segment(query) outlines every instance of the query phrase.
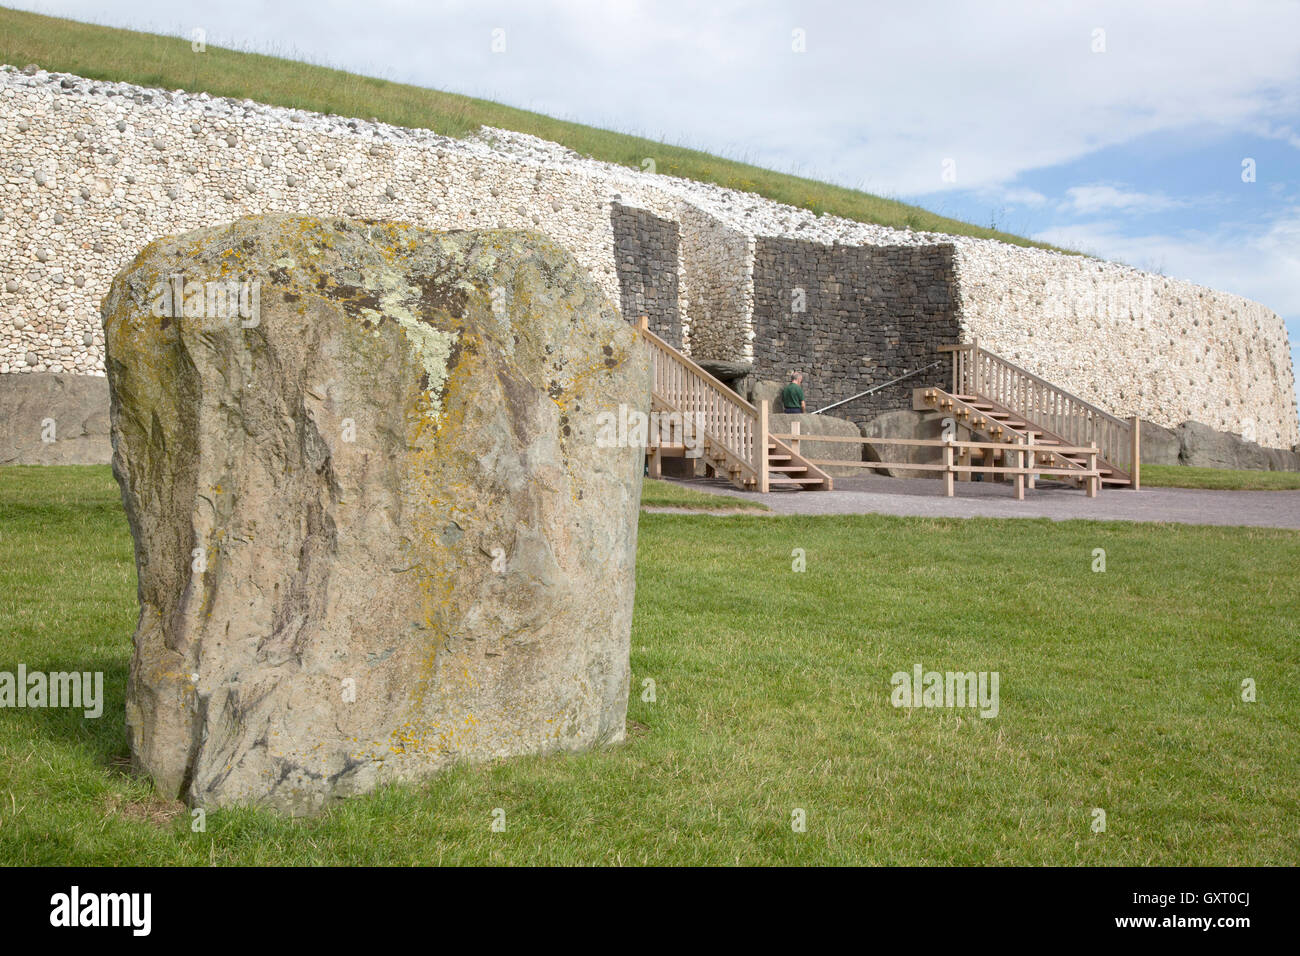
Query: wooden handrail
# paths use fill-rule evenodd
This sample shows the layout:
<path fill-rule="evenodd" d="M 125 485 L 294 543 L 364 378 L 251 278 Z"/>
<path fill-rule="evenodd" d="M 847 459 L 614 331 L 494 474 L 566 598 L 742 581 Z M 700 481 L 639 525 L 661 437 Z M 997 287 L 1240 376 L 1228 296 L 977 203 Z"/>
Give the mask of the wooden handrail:
<path fill-rule="evenodd" d="M 765 473 L 760 470 L 759 446 L 760 427 L 758 411 L 753 406 L 650 330 L 647 317 L 643 316 L 635 325 L 651 353 L 652 393 L 656 402 L 667 408 L 689 415 L 698 415 L 702 426 L 703 436 L 728 473 L 743 486 L 763 490 Z"/>
<path fill-rule="evenodd" d="M 770 433 L 769 437 L 786 441 L 796 437 L 806 441 L 868 444 L 903 445 L 915 447 L 941 447 L 952 445 L 962 448 L 1014 451 L 1022 444 L 1018 442 L 985 442 L 961 440 L 931 439 L 912 439 L 865 436 L 861 437 L 821 435 L 813 436 L 784 433 Z M 1024 443 L 1026 450 L 1031 447 L 1039 454 L 1085 454 L 1095 450 L 1092 446 L 1031 445 Z"/>
<path fill-rule="evenodd" d="M 816 436 L 810 440 L 842 443 L 883 444 L 943 449 L 943 461 L 936 463 L 810 458 L 804 460 L 815 466 L 855 467 L 873 471 L 890 468 L 940 472 L 944 480 L 944 494 L 949 497 L 955 496 L 953 477 L 960 474 L 982 474 L 1012 477 L 1014 486 L 1013 493 L 1017 499 L 1023 500 L 1027 483 L 1032 489 L 1035 476 L 1059 477 L 1083 481 L 1086 495 L 1094 498 L 1100 489 L 1101 473 L 1097 449 L 1094 445 L 1073 447 L 1052 447 L 1051 452 L 1087 455 L 1088 465 L 1080 467 L 1054 467 L 1034 463 L 1032 459 L 1037 447 L 1033 442 L 1021 438 L 1014 443 L 959 440 L 909 439 L 839 436 Z M 958 463 L 954 453 L 959 450 L 971 451 L 989 449 L 1017 455 L 1018 464 L 1011 466 L 991 464 L 979 465 Z M 774 433 L 771 437 L 775 440 L 804 438 L 796 433 L 782 434 Z"/>
<path fill-rule="evenodd" d="M 1063 388 L 981 347 L 975 346 L 959 346 L 957 347 L 940 347 L 941 351 L 954 350 L 958 348 L 975 348 L 983 355 L 1046 388 L 1087 408 L 1097 415 L 1107 419 L 1118 425 L 1125 426 L 1129 424 L 1122 419 L 1092 404 Z"/>

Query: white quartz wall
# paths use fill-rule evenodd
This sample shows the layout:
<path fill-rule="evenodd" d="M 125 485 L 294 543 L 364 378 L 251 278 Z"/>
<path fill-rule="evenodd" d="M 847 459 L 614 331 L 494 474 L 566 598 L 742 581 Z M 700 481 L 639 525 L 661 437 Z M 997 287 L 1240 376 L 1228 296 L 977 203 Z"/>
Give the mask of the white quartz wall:
<path fill-rule="evenodd" d="M 1262 304 L 1099 260 L 969 238 L 897 230 L 806 212 L 746 193 L 589 160 L 551 142 L 490 128 L 466 140 L 356 120 L 42 72 L 28 75 L 6 66 L 0 74 L 0 374 L 42 371 L 104 374 L 99 304 L 114 274 L 154 238 L 267 211 L 405 220 L 429 228 L 534 228 L 569 247 L 616 304 L 619 299 L 610 214 L 613 201 L 638 207 L 679 223 L 679 301 L 687 349 L 698 357 L 744 361 L 753 358 L 753 259 L 756 236 L 779 236 L 823 243 L 956 246 L 960 316 L 965 331 L 986 347 L 1118 415 L 1135 414 L 1167 426 L 1192 418 L 1278 448 L 1300 442 L 1290 350 L 1283 321 Z"/>
<path fill-rule="evenodd" d="M 983 346 L 1121 417 L 1135 414 L 1168 428 L 1190 419 L 1242 435 L 1269 447 L 1291 448 L 1298 440 L 1294 380 L 1287 332 L 1282 318 L 1263 306 L 1237 296 L 1094 259 L 1021 249 L 1006 255 L 993 244 L 959 246 L 958 263 L 962 320 L 968 334 Z"/>

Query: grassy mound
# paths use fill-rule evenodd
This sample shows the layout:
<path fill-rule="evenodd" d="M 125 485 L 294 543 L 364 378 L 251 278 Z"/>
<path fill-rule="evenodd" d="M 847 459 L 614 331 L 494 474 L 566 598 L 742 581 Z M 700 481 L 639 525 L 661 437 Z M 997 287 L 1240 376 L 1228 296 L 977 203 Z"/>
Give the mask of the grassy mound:
<path fill-rule="evenodd" d="M 283 58 L 208 46 L 203 53 L 194 53 L 189 40 L 108 27 L 0 8 L 0 62 L 22 67 L 32 63 L 47 70 L 77 74 L 89 78 L 253 100 L 264 104 L 370 119 L 462 137 L 486 125 L 535 135 L 561 144 L 591 158 L 640 169 L 645 159 L 652 159 L 659 173 L 754 193 L 782 203 L 866 223 L 994 239 L 1023 246 L 1045 246 L 1028 239 L 941 216 L 917 206 L 632 135 L 599 129 L 477 98 L 383 80 Z"/>

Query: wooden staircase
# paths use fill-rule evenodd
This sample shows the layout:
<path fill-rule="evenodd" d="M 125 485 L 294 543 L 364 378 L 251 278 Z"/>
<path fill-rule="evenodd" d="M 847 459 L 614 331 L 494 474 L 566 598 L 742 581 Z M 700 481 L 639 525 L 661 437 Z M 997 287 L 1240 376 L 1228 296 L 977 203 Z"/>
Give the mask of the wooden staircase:
<path fill-rule="evenodd" d="M 951 416 L 957 427 L 994 442 L 1033 445 L 1032 463 L 1069 470 L 1087 470 L 1085 454 L 1052 452 L 1053 447 L 1096 447 L 1102 485 L 1140 487 L 1140 426 L 1137 419 L 1126 422 L 972 343 L 940 348 L 953 356 L 952 390 L 935 387 L 914 389 L 913 409 L 936 410 Z M 997 450 L 987 450 L 986 458 L 996 457 Z"/>
<path fill-rule="evenodd" d="M 794 453 L 791 447 L 769 436 L 767 457 L 769 477 L 768 486 L 791 487 L 798 489 L 832 490 L 831 478 L 818 468 Z"/>
<path fill-rule="evenodd" d="M 693 432 L 689 442 L 666 441 L 652 428 L 648 450 L 650 473 L 657 478 L 662 457 L 703 458 L 707 475 L 722 478 L 745 490 L 767 492 L 775 488 L 798 490 L 832 490 L 832 478 L 785 443 L 770 436 L 767 405 L 753 406 L 650 330 L 645 316 L 636 325 L 651 354 L 652 378 L 651 411 L 689 419 Z"/>

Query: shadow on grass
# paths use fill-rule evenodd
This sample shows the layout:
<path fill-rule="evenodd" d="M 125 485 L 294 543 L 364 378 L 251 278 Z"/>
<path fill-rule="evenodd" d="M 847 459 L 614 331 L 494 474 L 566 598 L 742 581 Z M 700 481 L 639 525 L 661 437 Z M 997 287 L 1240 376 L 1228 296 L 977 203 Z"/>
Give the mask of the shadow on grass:
<path fill-rule="evenodd" d="M 29 677 L 38 672 L 45 675 L 76 672 L 81 674 L 83 687 L 80 706 L 52 706 L 52 694 L 47 686 L 44 706 L 6 707 L 6 717 L 18 737 L 70 744 L 88 754 L 96 763 L 107 769 L 129 754 L 125 725 L 125 691 L 130 666 L 120 662 L 107 663 L 97 660 L 72 660 L 63 657 L 21 661 Z M 96 708 L 88 707 L 94 688 L 84 689 L 86 673 L 103 675 Z M 17 681 L 17 663 L 7 666 Z M 87 710 L 99 710 L 98 716 L 87 716 Z"/>

